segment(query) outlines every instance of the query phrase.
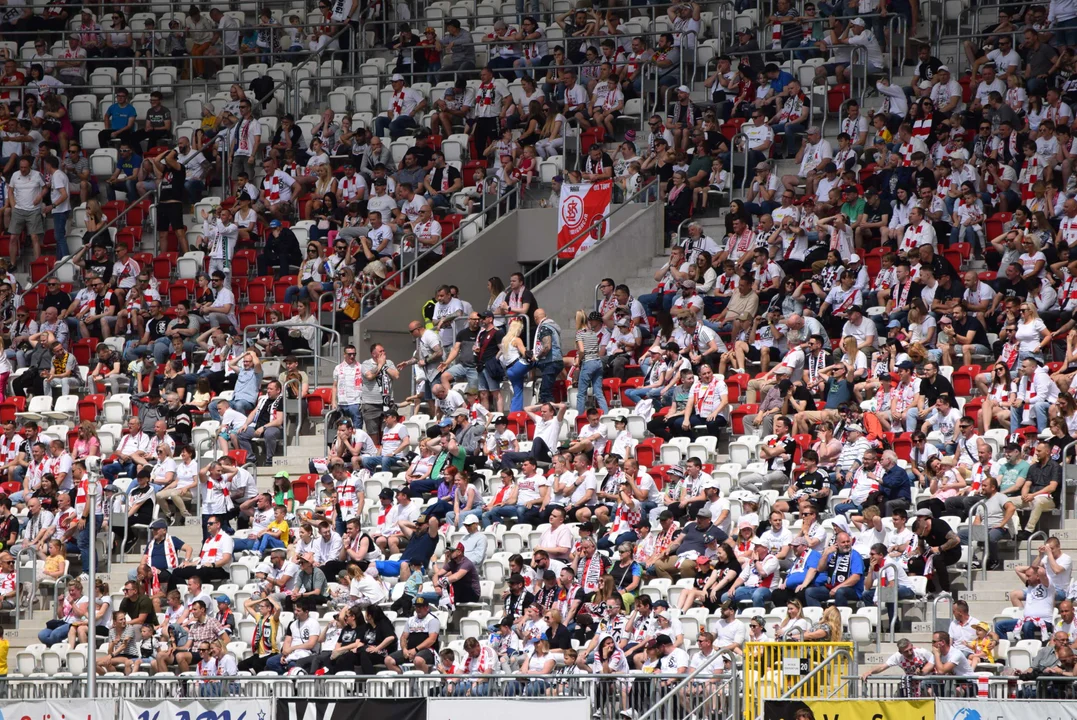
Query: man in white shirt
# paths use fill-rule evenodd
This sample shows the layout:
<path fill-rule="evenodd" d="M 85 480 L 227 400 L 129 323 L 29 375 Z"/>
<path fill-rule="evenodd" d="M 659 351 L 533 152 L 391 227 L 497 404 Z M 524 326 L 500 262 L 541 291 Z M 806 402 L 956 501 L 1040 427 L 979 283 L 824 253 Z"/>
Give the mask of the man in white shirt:
<path fill-rule="evenodd" d="M 455 319 L 465 316 L 464 307 L 460 300 L 452 296 L 448 285 L 442 285 L 436 290 L 432 319 L 440 340 L 442 348 L 453 348 L 456 336 L 456 330 Z"/>
<path fill-rule="evenodd" d="M 418 321 L 412 321 L 409 325 L 409 332 L 415 340 L 416 348 L 412 358 L 399 364 L 398 369 L 405 367 L 410 364 L 416 366 L 423 382 L 422 391 L 425 399 L 429 401 L 433 399 L 432 390 L 438 376 L 438 367 L 445 356 L 445 352 L 438 335 L 434 330 L 428 329 Z"/>
<path fill-rule="evenodd" d="M 279 169 L 276 160 L 268 157 L 263 164 L 265 174 L 262 185 L 263 189 L 260 200 L 255 207 L 260 212 L 269 214 L 278 220 L 288 219 L 292 212 L 292 189 L 296 182 L 295 178 Z"/>
<path fill-rule="evenodd" d="M 236 299 L 230 288 L 225 285 L 226 274 L 220 270 L 215 270 L 211 277 L 211 287 L 215 293 L 214 302 L 203 304 L 203 314 L 207 319 L 211 328 L 238 328 Z"/>
<path fill-rule="evenodd" d="M 385 115 L 380 116 L 375 119 L 375 134 L 383 138 L 387 130 L 394 141 L 404 135 L 408 129 L 416 128 L 417 124 L 414 116 L 426 108 L 427 102 L 422 94 L 413 89 L 405 87 L 405 77 L 399 73 L 391 76 L 390 81 L 393 91 L 390 99 L 390 103 Z"/>
<path fill-rule="evenodd" d="M 42 202 L 48 191 L 48 185 L 42 175 L 31 167 L 31 161 L 27 156 L 19 159 L 19 170 L 11 175 L 7 197 L 7 207 L 11 213 L 11 221 L 7 232 L 16 239 L 11 243 L 10 251 L 13 264 L 17 256 L 21 242 L 20 238 L 24 231 L 30 235 L 33 246 L 33 258 L 41 256 L 41 243 L 44 232 L 44 225 L 42 213 Z"/>
<path fill-rule="evenodd" d="M 552 453 L 558 448 L 561 425 L 568 406 L 564 403 L 545 403 L 526 407 L 523 409 L 535 424 L 535 431 L 533 437 L 532 448 L 530 452 L 515 452 L 505 453 L 502 457 L 502 465 L 510 469 L 515 469 L 517 463 L 527 458 L 549 462 L 552 458 Z"/>
<path fill-rule="evenodd" d="M 246 171 L 249 175 L 253 175 L 254 165 L 258 156 L 262 140 L 262 131 L 260 123 L 253 115 L 250 99 L 245 98 L 240 100 L 239 107 L 240 116 L 235 125 L 226 131 L 231 135 L 230 150 L 230 177 L 232 181 L 238 180 L 239 173 Z"/>
<path fill-rule="evenodd" d="M 66 228 L 71 209 L 70 196 L 70 183 L 66 173 L 59 171 L 60 163 L 56 156 L 50 154 L 45 157 L 44 162 L 46 170 L 49 174 L 49 184 L 50 190 L 49 201 L 42 210 L 42 214 L 52 216 L 57 256 L 63 257 L 69 254 L 66 238 Z"/>
<path fill-rule="evenodd" d="M 1027 410 L 1030 421 L 1034 420 L 1040 433 L 1047 427 L 1050 407 L 1058 401 L 1059 389 L 1051 377 L 1048 369 L 1035 358 L 1029 357 L 1022 361 L 1017 386 L 1017 401 L 1011 409 L 1010 433 L 1016 432 L 1023 423 L 1023 414 Z"/>

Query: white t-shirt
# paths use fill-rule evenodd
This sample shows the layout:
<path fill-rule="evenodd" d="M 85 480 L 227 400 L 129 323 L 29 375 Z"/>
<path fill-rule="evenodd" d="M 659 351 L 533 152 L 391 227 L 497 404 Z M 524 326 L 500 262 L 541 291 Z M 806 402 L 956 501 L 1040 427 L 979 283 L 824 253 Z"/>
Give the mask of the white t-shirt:
<path fill-rule="evenodd" d="M 293 646 L 309 642 L 312 637 L 317 638 L 320 634 L 320 626 L 317 620 L 309 618 L 304 622 L 295 619 L 289 627 L 288 634 L 292 639 Z M 293 661 L 308 657 L 312 654 L 312 650 L 303 649 L 297 650 L 293 649 L 291 653 L 286 657 L 286 660 Z"/>
<path fill-rule="evenodd" d="M 68 212 L 71 210 L 70 197 L 70 184 L 65 172 L 57 171 L 52 173 L 50 181 L 51 191 L 51 200 L 54 205 L 53 212 L 60 213 Z M 68 194 L 62 202 L 56 203 L 60 190 L 65 190 Z"/>

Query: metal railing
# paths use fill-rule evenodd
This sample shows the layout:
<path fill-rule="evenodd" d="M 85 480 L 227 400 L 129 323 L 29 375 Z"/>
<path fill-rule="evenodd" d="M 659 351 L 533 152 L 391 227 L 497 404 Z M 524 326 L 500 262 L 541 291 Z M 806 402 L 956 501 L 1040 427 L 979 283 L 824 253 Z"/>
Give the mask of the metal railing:
<path fill-rule="evenodd" d="M 27 619 L 33 619 L 33 601 L 38 592 L 37 583 L 37 555 L 33 547 L 23 547 L 18 552 L 15 559 L 16 568 L 15 603 L 15 627 L 17 632 L 20 628 L 23 618 L 23 611 L 28 609 Z M 29 599 L 24 608 L 23 604 L 23 585 L 29 585 Z"/>
<path fill-rule="evenodd" d="M 1069 484 L 1068 472 L 1072 469 L 1077 468 L 1077 463 L 1071 462 L 1070 457 L 1077 447 L 1077 439 L 1066 445 L 1063 449 L 1061 460 L 1062 475 L 1060 493 L 1060 513 L 1063 526 L 1070 516 L 1068 504 Z"/>
<path fill-rule="evenodd" d="M 43 276 L 38 280 L 29 285 L 21 294 L 20 297 L 27 295 L 56 274 L 59 269 L 68 265 L 72 264 L 77 253 L 73 253 L 63 258 L 59 261 Z M 109 228 L 114 227 L 123 227 L 125 226 L 115 224 L 129 212 L 147 198 L 155 194 L 155 191 L 148 191 L 135 200 L 114 218 L 108 220 L 98 233 L 108 233 Z M 89 243 L 82 245 L 86 250 L 86 255 L 90 253 Z"/>
<path fill-rule="evenodd" d="M 966 561 L 966 591 L 971 591 L 973 587 L 975 549 L 977 545 L 982 545 L 984 553 L 981 569 L 981 579 L 986 580 L 987 576 L 988 555 L 989 549 L 988 540 L 987 515 L 988 511 L 986 500 L 980 500 L 969 509 L 968 516 L 968 546 Z M 975 517 L 981 517 L 981 523 L 977 525 L 972 522 Z"/>
<path fill-rule="evenodd" d="M 1047 531 L 1037 530 L 1030 535 L 1025 541 L 1026 553 L 1026 566 L 1031 566 L 1033 561 L 1032 548 L 1032 544 L 1034 540 L 1039 540 L 1045 542 L 1049 539 Z"/>
<path fill-rule="evenodd" d="M 439 247 L 443 250 L 442 259 L 449 254 L 445 246 L 453 240 L 457 243 L 458 248 L 464 246 L 464 230 L 482 221 L 482 229 L 486 229 L 486 215 L 491 209 L 484 206 L 483 211 L 476 213 L 469 219 L 465 218 L 459 227 L 447 236 L 443 236 L 440 243 L 420 253 L 418 239 L 414 240 L 416 246 L 415 257 L 402 265 L 399 269 L 392 272 L 386 279 L 363 295 L 361 299 L 361 311 L 365 316 L 367 308 L 372 308 L 379 303 L 377 299 L 387 287 L 396 287 L 400 290 L 419 276 L 419 263 L 426 258 L 439 255 L 434 251 Z M 515 212 L 520 207 L 520 185 L 517 184 L 493 203 L 492 210 L 494 214 L 493 223 Z"/>
<path fill-rule="evenodd" d="M 263 328 L 282 328 L 286 330 L 301 328 L 312 328 L 316 330 L 316 340 L 310 351 L 314 361 L 314 378 L 316 383 L 319 376 L 320 361 L 323 357 L 323 340 L 320 333 L 330 333 L 330 353 L 323 358 L 333 362 L 334 366 L 340 363 L 343 348 L 339 332 L 323 325 L 311 323 L 261 323 L 248 325 L 243 328 L 242 334 L 243 346 L 247 348 L 250 332 Z M 305 353 L 300 352 L 299 357 L 304 357 Z"/>
<path fill-rule="evenodd" d="M 740 717 L 741 713 L 737 706 L 741 696 L 739 689 L 739 675 L 736 669 L 736 657 L 734 653 L 727 651 L 721 653 L 713 652 L 712 656 L 675 685 L 656 703 L 652 705 L 640 716 L 638 720 L 649 720 L 653 717 L 676 717 L 678 705 L 694 704 L 684 715 L 703 717 L 719 717 L 722 713 L 718 700 L 728 699 L 725 715 L 735 720 Z M 719 658 L 731 668 L 730 672 L 718 682 L 713 680 L 714 671 L 709 669 Z M 709 673 L 713 677 L 709 679 L 699 677 Z"/>
<path fill-rule="evenodd" d="M 544 271 L 541 280 L 553 276 L 559 267 L 559 256 L 566 252 L 579 252 L 579 244 L 596 232 L 600 233 L 592 247 L 596 247 L 607 239 L 608 234 L 601 234 L 600 228 L 610 222 L 610 234 L 616 231 L 612 224 L 613 218 L 628 209 L 636 209 L 645 208 L 657 202 L 658 194 L 657 190 L 658 182 L 657 178 L 651 178 L 632 195 L 626 198 L 621 205 L 591 224 L 582 231 L 573 237 L 571 241 L 540 261 L 530 270 L 524 274 L 524 284 L 528 287 L 534 287 L 539 283 L 531 281 L 540 279 L 536 273 Z M 570 263 L 574 257 L 565 261 Z"/>
<path fill-rule="evenodd" d="M 374 698 L 428 697 L 474 696 L 497 697 L 570 697 L 590 699 L 593 716 L 599 720 L 622 720 L 621 711 L 631 708 L 648 718 L 647 710 L 661 702 L 663 720 L 687 720 L 693 707 L 707 707 L 694 716 L 725 720 L 739 720 L 741 694 L 732 690 L 738 686 L 735 671 L 711 675 L 611 674 L 606 675 L 593 673 L 537 675 L 515 674 L 483 675 L 436 675 L 358 676 L 354 674 L 287 676 L 199 676 L 195 671 L 178 675 L 141 673 L 127 677 L 106 675 L 97 678 L 97 698 L 113 698 L 155 700 L 207 697 L 216 699 L 237 698 L 345 698 L 362 696 Z M 87 676 L 60 673 L 50 677 L 7 676 L 8 700 L 60 699 L 86 696 Z"/>
<path fill-rule="evenodd" d="M 763 702 L 768 699 L 804 697 L 824 698 L 844 695 L 848 689 L 847 674 L 857 675 L 855 650 L 851 643 L 839 642 L 747 642 L 744 646 L 744 714 L 744 720 L 754 720 L 762 714 Z"/>

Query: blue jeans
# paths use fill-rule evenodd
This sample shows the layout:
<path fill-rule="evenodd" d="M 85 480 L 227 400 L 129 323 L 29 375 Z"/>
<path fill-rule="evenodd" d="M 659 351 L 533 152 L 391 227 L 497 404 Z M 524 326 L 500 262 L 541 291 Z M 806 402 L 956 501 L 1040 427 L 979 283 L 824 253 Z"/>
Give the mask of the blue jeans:
<path fill-rule="evenodd" d="M 439 480 L 429 479 L 425 479 L 408 483 L 407 488 L 408 495 L 413 498 L 428 493 L 435 492 L 439 484 Z"/>
<path fill-rule="evenodd" d="M 68 247 L 66 239 L 66 228 L 68 219 L 70 215 L 70 211 L 61 213 L 53 211 L 52 216 L 56 246 L 56 256 L 58 260 L 68 255 Z"/>
<path fill-rule="evenodd" d="M 233 398 L 229 403 L 231 408 L 244 415 L 249 414 L 254 407 L 255 403 L 244 399 L 239 399 Z M 209 412 L 213 420 L 220 422 L 220 414 L 215 402 L 211 402 L 209 406 Z"/>
<path fill-rule="evenodd" d="M 387 472 L 391 471 L 392 464 L 399 458 L 396 456 L 376 456 L 373 455 L 362 458 L 361 463 L 363 467 L 371 472 L 383 471 Z"/>
<path fill-rule="evenodd" d="M 649 315 L 654 315 L 659 309 L 668 313 L 672 307 L 676 297 L 676 293 L 652 293 L 643 295 L 637 298 Z"/>
<path fill-rule="evenodd" d="M 898 585 L 898 600 L 910 600 L 915 599 L 916 595 L 911 587 Z M 874 588 L 865 593 L 862 599 L 865 605 L 871 606 L 875 604 L 875 591 Z M 894 603 L 886 603 L 886 611 L 889 617 L 894 617 L 896 610 Z"/>
<path fill-rule="evenodd" d="M 826 601 L 830 599 L 830 590 L 825 586 L 813 586 L 805 590 L 805 596 L 808 606 L 822 607 Z M 853 587 L 838 588 L 834 596 L 835 604 L 839 606 L 853 607 L 859 599 L 859 592 Z"/>
<path fill-rule="evenodd" d="M 102 467 L 102 474 L 112 483 L 119 474 L 123 473 L 132 478 L 136 476 L 139 467 L 133 461 L 123 462 L 119 461 L 107 464 Z"/>
<path fill-rule="evenodd" d="M 257 538 L 252 539 L 246 538 L 237 538 L 233 540 L 234 550 L 239 551 L 255 550 L 262 553 L 277 548 L 285 548 L 283 542 L 267 533 Z"/>
<path fill-rule="evenodd" d="M 79 532 L 77 539 L 78 550 L 80 554 L 82 571 L 92 575 L 94 574 L 91 568 L 90 551 L 90 528 L 88 524 Z M 103 515 L 95 515 L 96 532 L 100 534 L 103 521 Z"/>
<path fill-rule="evenodd" d="M 506 377 L 510 381 L 513 391 L 510 408 L 512 412 L 522 411 L 524 406 L 523 403 L 523 397 L 524 383 L 531 368 L 530 365 L 522 360 L 519 360 L 505 370 Z"/>
<path fill-rule="evenodd" d="M 564 367 L 562 358 L 558 357 L 556 360 L 538 363 L 537 366 L 541 372 L 541 385 L 538 399 L 538 403 L 553 402 L 554 398 L 553 391 L 560 373 Z"/>
<path fill-rule="evenodd" d="M 338 404 L 338 408 L 341 413 L 351 419 L 352 423 L 355 428 L 363 428 L 364 426 L 363 420 L 361 414 L 361 404 Z"/>
<path fill-rule="evenodd" d="M 1077 18 L 1073 18 L 1063 21 L 1057 22 L 1052 26 L 1052 31 L 1056 40 L 1058 40 L 1060 45 L 1072 46 L 1077 44 Z M 517 0 L 518 5 L 521 0 Z"/>
<path fill-rule="evenodd" d="M 660 397 L 661 393 L 661 388 L 630 388 L 624 391 L 625 396 L 637 404 L 643 399 L 646 398 L 656 399 Z"/>
<path fill-rule="evenodd" d="M 602 389 L 603 367 L 601 360 L 596 359 L 586 361 L 579 367 L 579 373 L 577 403 L 577 412 L 584 415 L 588 388 L 592 390 L 597 404 L 604 415 L 609 409 Z"/>
<path fill-rule="evenodd" d="M 745 600 L 751 600 L 753 607 L 764 607 L 766 603 L 770 600 L 771 594 L 770 589 L 761 587 L 751 588 L 744 586 L 740 586 L 731 597 L 729 592 L 724 593 L 721 599 L 724 602 L 731 600 L 737 604 Z"/>
<path fill-rule="evenodd" d="M 853 510 L 859 513 L 862 511 L 862 506 L 858 504 L 850 502 L 843 502 L 836 505 L 834 510 L 835 514 L 842 515 L 846 514 L 848 511 Z"/>
<path fill-rule="evenodd" d="M 1032 405 L 1031 410 L 1035 417 L 1037 429 L 1041 432 L 1047 427 L 1048 421 L 1048 414 L 1051 404 L 1046 402 L 1039 402 Z M 1023 408 L 1019 407 L 1011 408 L 1011 412 L 1010 433 L 1016 432 L 1021 426 L 1021 421 L 1023 413 Z"/>
<path fill-rule="evenodd" d="M 484 529 L 495 523 L 507 518 L 516 518 L 518 515 L 518 506 L 510 505 L 501 505 L 482 513 L 480 520 L 481 525 Z"/>
<path fill-rule="evenodd" d="M 404 135 L 408 129 L 417 127 L 416 121 L 413 117 L 405 115 L 399 115 L 390 121 L 388 117 L 382 116 L 375 118 L 375 134 L 379 137 L 383 137 L 386 130 L 389 130 L 391 138 L 395 140 Z"/>
<path fill-rule="evenodd" d="M 1002 540 L 1010 538 L 1010 534 L 1009 529 L 991 528 L 988 530 L 987 553 L 987 562 L 998 558 L 998 543 Z M 968 526 L 958 529 L 958 534 L 962 544 L 967 544 L 969 535 Z M 1065 599 L 1065 593 L 1063 593 L 1063 599 Z"/>
<path fill-rule="evenodd" d="M 64 623 L 52 630 L 45 628 L 40 631 L 38 635 L 39 641 L 49 647 L 63 642 L 67 639 L 70 628 L 70 624 Z"/>
<path fill-rule="evenodd" d="M 547 684 L 545 680 L 538 679 L 528 682 L 526 686 L 523 686 L 521 681 L 513 680 L 505 687 L 505 696 L 516 696 L 522 694 L 528 697 L 544 696 L 547 688 Z"/>
<path fill-rule="evenodd" d="M 1000 638 L 1008 637 L 1017 627 L 1018 623 L 1022 622 L 1020 633 L 1022 639 L 1035 639 L 1039 640 L 1041 636 L 1040 630 L 1037 625 L 1031 622 L 1011 618 L 998 621 L 995 625 L 995 630 Z M 1051 632 L 1053 627 L 1051 622 L 1046 622 L 1046 626 L 1049 633 Z"/>
<path fill-rule="evenodd" d="M 772 128 L 776 136 L 780 133 L 785 133 L 785 152 L 787 158 L 794 157 L 799 149 L 801 139 L 799 135 L 806 130 L 806 125 L 802 123 L 779 123 Z"/>
<path fill-rule="evenodd" d="M 458 682 L 452 694 L 455 696 L 465 696 L 469 695 L 473 697 L 483 697 L 489 694 L 489 682 Z"/>
<path fill-rule="evenodd" d="M 967 242 L 974 250 L 979 249 L 979 235 L 973 227 L 969 226 L 962 226 L 958 225 L 951 228 L 950 241 L 951 246 L 959 242 Z"/>

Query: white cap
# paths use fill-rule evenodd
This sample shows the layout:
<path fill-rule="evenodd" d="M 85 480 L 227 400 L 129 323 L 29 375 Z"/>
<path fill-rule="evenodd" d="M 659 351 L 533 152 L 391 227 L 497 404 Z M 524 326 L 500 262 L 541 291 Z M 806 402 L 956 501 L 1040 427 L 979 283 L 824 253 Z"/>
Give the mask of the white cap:
<path fill-rule="evenodd" d="M 853 264 L 861 262 L 861 259 L 859 255 L 855 253 L 853 253 L 849 256 L 848 263 Z"/>
<path fill-rule="evenodd" d="M 942 65 L 935 71 L 938 72 L 945 72 L 949 73 L 951 72 L 948 66 Z"/>
<path fill-rule="evenodd" d="M 861 27 L 865 27 L 865 23 L 863 19 L 858 17 L 854 17 L 850 22 L 850 25 Z"/>
<path fill-rule="evenodd" d="M 406 80 L 402 74 L 396 73 L 391 76 L 390 81 L 393 82 L 403 82 Z"/>
<path fill-rule="evenodd" d="M 960 159 L 964 161 L 969 161 L 969 154 L 967 150 L 963 148 L 959 148 L 951 152 L 949 156 L 952 159 Z"/>
<path fill-rule="evenodd" d="M 682 85 L 677 88 L 678 93 L 686 93 L 686 94 L 690 93 L 690 89 L 685 85 Z"/>

